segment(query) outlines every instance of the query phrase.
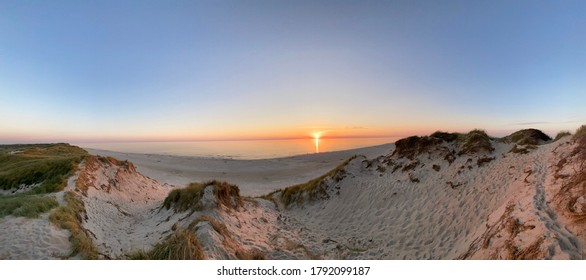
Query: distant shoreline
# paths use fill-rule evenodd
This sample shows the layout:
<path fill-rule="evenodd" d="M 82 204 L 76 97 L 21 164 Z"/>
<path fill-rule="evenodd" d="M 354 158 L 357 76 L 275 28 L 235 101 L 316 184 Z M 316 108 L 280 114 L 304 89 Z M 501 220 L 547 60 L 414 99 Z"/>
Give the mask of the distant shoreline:
<path fill-rule="evenodd" d="M 266 159 L 237 159 L 185 156 L 165 155 L 149 153 L 129 153 L 83 148 L 93 155 L 109 156 L 121 160 L 127 160 L 133 163 L 139 172 L 162 183 L 166 183 L 178 187 L 182 187 L 192 182 L 198 182 L 213 179 L 227 181 L 238 185 L 243 195 L 262 195 L 278 189 L 305 182 L 320 176 L 354 155 L 362 155 L 371 158 L 390 153 L 394 148 L 394 143 L 390 143 L 368 147 L 339 151 Z"/>

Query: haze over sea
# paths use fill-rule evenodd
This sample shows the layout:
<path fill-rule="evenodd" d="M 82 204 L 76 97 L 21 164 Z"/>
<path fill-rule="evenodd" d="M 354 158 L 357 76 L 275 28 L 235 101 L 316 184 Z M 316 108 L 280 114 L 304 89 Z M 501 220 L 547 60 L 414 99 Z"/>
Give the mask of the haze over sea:
<path fill-rule="evenodd" d="M 153 154 L 158 154 L 180 156 L 210 157 L 219 158 L 246 159 L 262 159 L 284 157 L 290 156 L 352 149 L 378 145 L 395 142 L 398 138 L 386 138 L 343 138 L 321 139 L 297 139 L 275 140 L 250 140 L 228 141 L 195 141 L 173 142 L 117 142 L 73 143 L 79 147 L 130 153 Z"/>

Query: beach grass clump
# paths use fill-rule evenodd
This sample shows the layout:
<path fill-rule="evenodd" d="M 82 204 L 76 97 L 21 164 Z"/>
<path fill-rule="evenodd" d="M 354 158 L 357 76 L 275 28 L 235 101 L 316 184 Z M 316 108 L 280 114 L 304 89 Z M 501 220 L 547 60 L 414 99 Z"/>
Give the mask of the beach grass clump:
<path fill-rule="evenodd" d="M 204 195 L 205 188 L 209 186 L 213 186 L 213 192 L 215 197 L 219 203 L 224 205 L 229 208 L 236 209 L 243 204 L 238 187 L 228 183 L 215 180 L 198 183 L 190 183 L 187 187 L 180 189 L 176 189 L 170 192 L 163 202 L 163 206 L 167 209 L 173 208 L 178 212 L 184 212 L 182 211 L 192 210 L 196 211 L 201 209 L 200 201 Z"/>
<path fill-rule="evenodd" d="M 573 141 L 574 140 L 586 139 L 586 125 L 582 125 L 581 127 L 577 129 L 573 137 Z"/>
<path fill-rule="evenodd" d="M 90 236 L 82 226 L 82 218 L 85 214 L 85 207 L 83 202 L 79 196 L 73 192 L 66 192 L 64 196 L 67 205 L 61 206 L 52 212 L 50 216 L 50 221 L 62 228 L 70 231 L 71 233 L 69 240 L 72 246 L 72 252 L 70 253 L 70 257 L 78 255 L 86 259 L 97 259 L 98 255 L 96 249 Z"/>
<path fill-rule="evenodd" d="M 305 183 L 293 186 L 280 190 L 281 194 L 281 200 L 285 206 L 289 206 L 292 202 L 296 201 L 300 204 L 306 195 L 310 201 L 328 198 L 327 187 L 326 181 L 329 177 L 336 182 L 338 182 L 346 175 L 345 167 L 358 156 L 353 156 L 325 174 L 317 178 L 311 180 Z"/>
<path fill-rule="evenodd" d="M 572 135 L 569 131 L 562 131 L 558 133 L 554 139 L 554 143 L 555 142 L 559 140 L 564 137 Z"/>
<path fill-rule="evenodd" d="M 139 251 L 128 255 L 128 259 L 135 260 L 201 260 L 205 259 L 204 254 L 198 239 L 192 230 L 184 229 L 177 229 L 163 241 L 155 245 L 152 250 L 147 252 L 143 251 Z"/>
<path fill-rule="evenodd" d="M 432 147 L 442 143 L 444 140 L 443 138 L 426 136 L 421 137 L 417 136 L 413 136 L 405 138 L 398 140 L 395 144 L 395 149 L 392 156 L 404 157 L 409 159 L 413 159 L 415 157 L 428 150 Z M 452 136 L 445 136 L 444 134 L 440 134 L 440 137 L 449 138 Z"/>
<path fill-rule="evenodd" d="M 456 141 L 462 135 L 458 133 L 451 133 L 439 131 L 437 131 L 430 135 L 430 137 L 431 137 L 439 139 L 442 139 L 443 141 L 450 142 Z"/>
<path fill-rule="evenodd" d="M 63 190 L 66 184 L 67 178 L 72 175 L 76 168 L 83 158 L 87 155 L 86 151 L 80 148 L 66 144 L 37 144 L 33 145 L 4 145 L 0 146 L 0 188 L 6 190 L 15 189 L 24 186 L 39 185 L 27 192 L 33 194 L 38 194 L 54 192 Z"/>
<path fill-rule="evenodd" d="M 468 154 L 472 154 L 484 151 L 491 153 L 494 149 L 491 143 L 491 140 L 484 130 L 475 129 L 466 134 L 461 135 L 458 140 L 460 141 L 461 145 L 461 149 L 458 155 Z"/>
<path fill-rule="evenodd" d="M 0 218 L 10 215 L 31 218 L 38 218 L 39 214 L 44 213 L 58 206 L 58 202 L 53 197 L 36 195 L 27 195 L 17 194 L 19 195 L 4 196 L 0 196 Z"/>
<path fill-rule="evenodd" d="M 535 129 L 525 129 L 513 133 L 510 135 L 503 138 L 504 142 L 513 143 L 521 145 L 539 145 L 545 142 L 551 141 L 552 139 L 551 137 L 539 130 Z"/>

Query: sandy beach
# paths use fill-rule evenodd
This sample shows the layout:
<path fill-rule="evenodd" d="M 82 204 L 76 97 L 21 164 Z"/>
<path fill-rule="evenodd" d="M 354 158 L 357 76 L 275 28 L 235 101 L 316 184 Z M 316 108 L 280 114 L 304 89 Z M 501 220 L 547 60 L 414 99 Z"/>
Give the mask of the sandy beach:
<path fill-rule="evenodd" d="M 186 157 L 166 155 L 125 153 L 91 149 L 86 149 L 90 154 L 113 157 L 118 159 L 132 161 L 139 172 L 162 183 L 165 183 L 179 187 L 183 187 L 190 183 L 214 179 L 230 182 L 239 186 L 242 195 L 253 196 L 263 195 L 278 189 L 306 182 L 322 175 L 354 155 L 364 155 L 370 158 L 386 154 L 393 149 L 394 143 L 376 146 L 349 150 L 311 154 L 272 159 L 248 160 L 221 159 L 215 158 Z"/>

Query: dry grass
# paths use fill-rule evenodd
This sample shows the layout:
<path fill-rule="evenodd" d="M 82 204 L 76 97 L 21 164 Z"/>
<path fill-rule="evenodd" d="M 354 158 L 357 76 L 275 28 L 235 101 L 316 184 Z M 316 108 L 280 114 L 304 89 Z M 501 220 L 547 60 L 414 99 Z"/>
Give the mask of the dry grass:
<path fill-rule="evenodd" d="M 420 163 L 418 160 L 416 161 L 414 161 L 409 164 L 404 166 L 402 169 L 403 172 L 410 171 L 410 170 L 414 170 Z"/>
<path fill-rule="evenodd" d="M 482 130 L 476 129 L 471 131 L 467 134 L 461 135 L 459 139 L 461 151 L 458 154 L 460 155 L 477 153 L 483 151 L 491 153 L 494 149 L 491 143 L 490 137 Z"/>
<path fill-rule="evenodd" d="M 349 164 L 349 162 L 357 157 L 353 156 L 329 172 L 315 179 L 309 181 L 305 183 L 289 187 L 279 191 L 281 192 L 281 199 L 285 206 L 289 206 L 293 202 L 300 203 L 304 201 L 304 196 L 307 195 L 309 200 L 325 199 L 329 197 L 327 190 L 327 185 L 326 181 L 330 178 L 336 182 L 339 182 L 345 176 L 346 172 L 344 168 Z"/>
<path fill-rule="evenodd" d="M 551 141 L 553 139 L 541 131 L 536 129 L 525 129 L 513 133 L 510 135 L 503 138 L 502 140 L 508 143 L 513 143 L 521 145 L 539 145 L 545 142 Z"/>
<path fill-rule="evenodd" d="M 477 166 L 480 167 L 481 167 L 490 162 L 496 159 L 495 157 L 482 157 L 484 158 L 479 158 L 477 161 Z"/>
<path fill-rule="evenodd" d="M 441 139 L 444 141 L 448 142 L 457 141 L 460 136 L 461 138 L 461 134 L 457 133 L 450 133 L 438 131 L 430 135 L 430 137 Z"/>
<path fill-rule="evenodd" d="M 74 192 L 67 192 L 64 197 L 67 204 L 58 208 L 50 214 L 50 221 L 62 228 L 70 231 L 71 235 L 69 239 L 72 246 L 72 251 L 70 255 L 71 257 L 79 254 L 86 259 L 97 259 L 98 255 L 95 247 L 91 238 L 82 226 L 82 217 L 86 215 L 85 208 L 82 200 Z"/>
<path fill-rule="evenodd" d="M 534 150 L 538 148 L 536 145 L 532 145 L 518 146 L 515 144 L 511 149 L 509 152 L 510 153 L 525 154 L 529 153 Z"/>
<path fill-rule="evenodd" d="M 586 138 L 586 125 L 582 125 L 581 127 L 577 129 L 573 137 L 573 140 L 577 140 Z"/>
<path fill-rule="evenodd" d="M 154 246 L 154 248 L 148 252 L 140 251 L 129 255 L 127 259 L 136 260 L 200 260 L 205 259 L 203 251 L 197 238 L 192 230 L 178 229 L 163 241 Z"/>
<path fill-rule="evenodd" d="M 554 143 L 555 142 L 559 140 L 564 137 L 569 136 L 572 134 L 568 131 L 562 131 L 558 133 L 554 139 Z"/>
<path fill-rule="evenodd" d="M 444 140 L 440 138 L 426 136 L 422 137 L 416 136 L 412 136 L 407 138 L 401 139 L 395 143 L 396 147 L 392 155 L 390 156 L 396 156 L 400 158 L 404 157 L 412 160 L 413 159 L 424 152 L 429 151 L 433 147 L 438 145 L 444 142 Z"/>
<path fill-rule="evenodd" d="M 170 192 L 163 202 L 163 206 L 168 209 L 172 208 L 179 212 L 190 210 L 195 210 L 193 211 L 201 210 L 201 206 L 199 202 L 203 196 L 205 188 L 209 186 L 213 186 L 213 192 L 215 197 L 220 204 L 222 204 L 231 209 L 237 209 L 243 205 L 242 198 L 239 193 L 239 189 L 237 186 L 215 180 L 207 181 L 206 182 L 189 184 L 186 188 L 176 189 Z"/>

